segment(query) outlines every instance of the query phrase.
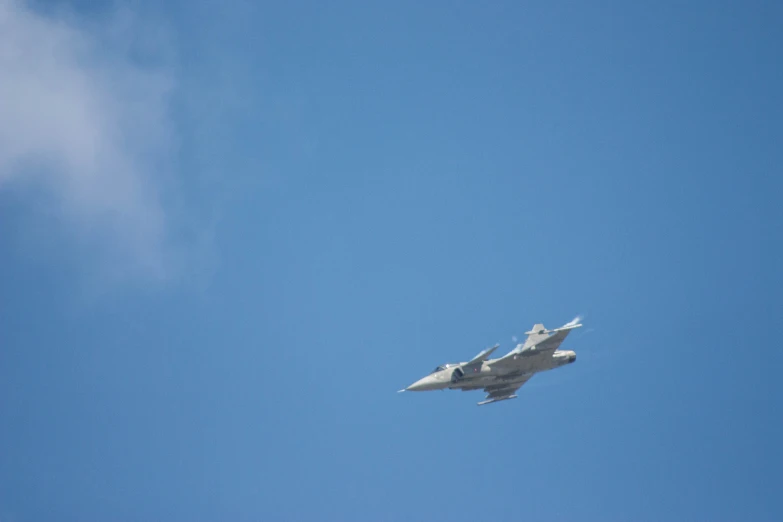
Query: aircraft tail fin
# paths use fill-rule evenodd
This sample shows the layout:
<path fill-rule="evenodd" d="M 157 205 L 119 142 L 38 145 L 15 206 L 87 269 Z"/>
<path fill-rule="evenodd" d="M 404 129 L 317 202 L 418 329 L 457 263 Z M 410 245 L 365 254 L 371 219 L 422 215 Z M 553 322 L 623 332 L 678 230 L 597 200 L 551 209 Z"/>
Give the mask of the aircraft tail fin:
<path fill-rule="evenodd" d="M 534 345 L 544 339 L 548 338 L 550 334 L 543 324 L 539 323 L 534 325 L 530 331 L 524 333 L 528 336 L 526 340 L 523 345 L 523 348 Z"/>
<path fill-rule="evenodd" d="M 542 347 L 546 346 L 552 349 L 556 349 L 568 335 L 572 329 L 581 327 L 580 318 L 578 317 L 560 327 L 552 330 L 547 330 L 542 323 L 536 323 L 530 331 L 525 332 L 528 336 L 524 343 L 518 344 L 507 356 L 520 353 L 533 346 L 541 345 Z"/>
<path fill-rule="evenodd" d="M 546 329 L 544 325 L 540 323 L 538 323 L 534 325 L 530 331 L 525 332 L 525 334 L 530 335 L 536 334 L 539 333 L 545 333 Z"/>

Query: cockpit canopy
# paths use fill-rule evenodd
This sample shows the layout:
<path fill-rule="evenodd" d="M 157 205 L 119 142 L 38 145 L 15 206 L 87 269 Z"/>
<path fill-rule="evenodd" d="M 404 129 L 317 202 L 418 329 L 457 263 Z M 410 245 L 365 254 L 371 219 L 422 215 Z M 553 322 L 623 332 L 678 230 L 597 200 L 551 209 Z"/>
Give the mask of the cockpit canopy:
<path fill-rule="evenodd" d="M 435 368 L 431 373 L 432 374 L 442 371 L 443 371 L 449 368 L 456 366 L 456 364 L 448 363 L 447 364 L 441 365 Z"/>

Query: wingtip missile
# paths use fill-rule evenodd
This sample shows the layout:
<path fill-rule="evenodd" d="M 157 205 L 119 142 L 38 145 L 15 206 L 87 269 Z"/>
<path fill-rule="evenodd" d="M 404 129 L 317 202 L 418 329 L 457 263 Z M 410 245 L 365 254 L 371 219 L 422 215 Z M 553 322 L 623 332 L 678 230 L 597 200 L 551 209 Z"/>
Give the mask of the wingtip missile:
<path fill-rule="evenodd" d="M 566 325 L 562 327 L 551 330 L 554 332 L 568 330 L 578 328 L 584 326 L 580 323 L 576 323 L 578 324 L 574 324 Z"/>
<path fill-rule="evenodd" d="M 551 330 L 542 328 L 537 330 L 533 330 L 525 332 L 526 335 L 541 334 L 549 334 L 572 329 L 578 328 L 584 326 L 578 322 L 573 321 L 560 327 Z"/>

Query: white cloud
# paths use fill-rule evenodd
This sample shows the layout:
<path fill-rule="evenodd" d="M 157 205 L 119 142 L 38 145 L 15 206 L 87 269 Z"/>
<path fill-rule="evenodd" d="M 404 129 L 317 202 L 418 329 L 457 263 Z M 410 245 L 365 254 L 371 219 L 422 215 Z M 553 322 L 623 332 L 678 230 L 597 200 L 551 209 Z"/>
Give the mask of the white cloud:
<path fill-rule="evenodd" d="M 54 231 L 81 245 L 105 267 L 111 265 L 112 276 L 133 274 L 160 279 L 171 277 L 176 250 L 173 245 L 171 200 L 174 178 L 171 174 L 176 144 L 169 112 L 169 99 L 173 86 L 173 69 L 151 43 L 155 36 L 125 12 L 116 12 L 98 24 L 89 25 L 68 14 L 41 14 L 19 0 L 0 0 L 0 195 L 12 187 L 33 187 L 47 194 L 59 226 Z"/>

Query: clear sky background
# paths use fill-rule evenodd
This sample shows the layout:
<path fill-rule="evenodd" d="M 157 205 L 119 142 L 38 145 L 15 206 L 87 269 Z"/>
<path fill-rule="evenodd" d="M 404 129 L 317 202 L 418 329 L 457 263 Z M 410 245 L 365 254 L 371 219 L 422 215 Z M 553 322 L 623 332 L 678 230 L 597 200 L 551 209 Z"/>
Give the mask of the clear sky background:
<path fill-rule="evenodd" d="M 783 276 L 783 5 L 779 2 L 205 2 L 59 3 L 0 0 L 0 521 L 501 520 L 770 521 L 783 519 L 783 412 L 781 331 Z M 498 341 L 504 354 L 536 322 L 558 327 L 580 313 L 586 324 L 562 345 L 579 353 L 574 365 L 532 378 L 515 400 L 479 408 L 480 392 L 395 393 L 442 363 L 464 360 Z"/>

